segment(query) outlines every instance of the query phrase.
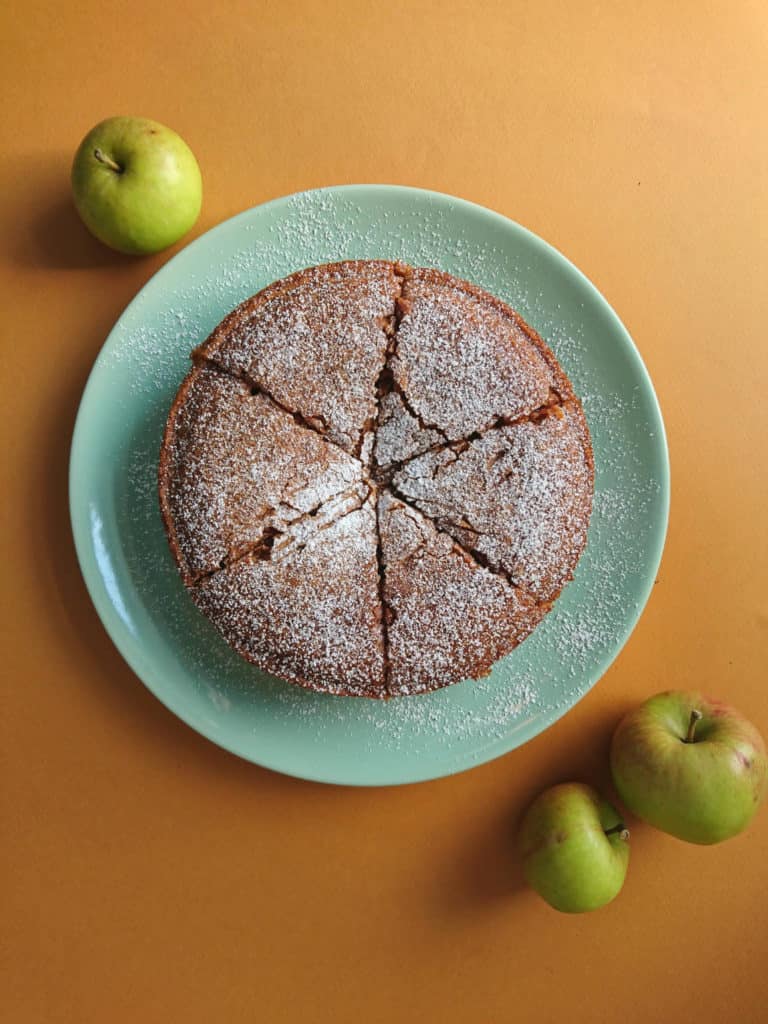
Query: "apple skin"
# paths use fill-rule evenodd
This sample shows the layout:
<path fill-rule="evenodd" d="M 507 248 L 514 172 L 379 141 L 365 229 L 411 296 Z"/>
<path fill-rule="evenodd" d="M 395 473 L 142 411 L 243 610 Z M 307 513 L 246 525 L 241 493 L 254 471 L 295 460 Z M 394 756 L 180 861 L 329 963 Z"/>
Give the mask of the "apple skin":
<path fill-rule="evenodd" d="M 629 843 L 626 829 L 606 836 L 606 829 L 624 828 L 615 809 L 592 788 L 579 782 L 555 785 L 541 793 L 528 808 L 521 822 L 518 840 L 526 880 L 554 909 L 568 913 L 577 913 L 598 909 L 614 899 L 623 887 L 629 861 Z"/>
<path fill-rule="evenodd" d="M 120 252 L 136 255 L 158 252 L 174 243 L 192 227 L 199 215 L 202 199 L 202 180 L 198 163 L 184 140 L 170 128 L 149 119 L 129 117 L 113 117 L 100 122 L 85 136 L 74 157 L 71 181 L 76 208 L 87 228 L 101 241 Z"/>
<path fill-rule="evenodd" d="M 620 799 L 633 814 L 661 830 L 691 843 L 714 844 L 736 835 L 747 827 L 765 794 L 768 777 L 768 761 L 765 745 L 757 729 L 733 707 L 695 692 L 668 691 L 651 698 L 622 718 L 613 735 L 610 756 L 613 781 Z M 685 742 L 693 710 L 703 714 L 695 727 L 693 742 Z"/>

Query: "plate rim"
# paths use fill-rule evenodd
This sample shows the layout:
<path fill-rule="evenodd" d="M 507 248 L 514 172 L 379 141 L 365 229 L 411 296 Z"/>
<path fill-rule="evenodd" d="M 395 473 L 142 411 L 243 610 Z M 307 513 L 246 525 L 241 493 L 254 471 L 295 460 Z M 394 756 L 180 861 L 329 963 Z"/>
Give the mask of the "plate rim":
<path fill-rule="evenodd" d="M 122 310 L 104 340 L 90 370 L 79 403 L 70 444 L 68 474 L 68 499 L 70 522 L 79 568 L 91 601 L 110 640 L 138 680 L 179 720 L 210 742 L 245 761 L 288 776 L 318 783 L 359 787 L 376 787 L 415 784 L 465 772 L 512 752 L 539 735 L 572 710 L 603 677 L 629 641 L 653 591 L 664 549 L 669 525 L 671 478 L 668 442 L 662 412 L 653 382 L 640 352 L 622 320 L 596 285 L 561 250 L 518 222 L 497 211 L 449 193 L 403 185 L 357 183 L 325 186 L 276 197 L 243 210 L 211 227 L 174 254 L 140 288 Z M 515 742 L 510 745 L 504 737 L 477 753 L 475 760 L 465 756 L 459 764 L 419 773 L 410 769 L 407 777 L 371 779 L 343 777 L 331 771 L 288 768 L 268 757 L 262 759 L 257 752 L 246 750 L 225 736 L 214 736 L 195 713 L 165 696 L 152 678 L 147 678 L 130 645 L 120 631 L 112 602 L 95 585 L 86 568 L 86 548 L 90 533 L 82 524 L 86 521 L 77 484 L 77 475 L 87 456 L 86 420 L 92 392 L 96 386 L 96 379 L 108 357 L 110 342 L 130 310 L 140 303 L 145 292 L 184 255 L 210 241 L 212 236 L 250 218 L 255 212 L 287 205 L 303 197 L 333 194 L 353 195 L 357 192 L 400 193 L 412 197 L 449 202 L 476 215 L 480 215 L 520 234 L 534 249 L 556 257 L 598 303 L 618 333 L 649 398 L 654 427 L 655 454 L 660 466 L 660 515 L 647 547 L 648 571 L 637 594 L 635 606 L 627 619 L 627 629 L 615 649 L 597 663 L 586 688 L 572 703 L 545 709 L 535 717 L 536 727 L 522 726 L 515 734 Z"/>

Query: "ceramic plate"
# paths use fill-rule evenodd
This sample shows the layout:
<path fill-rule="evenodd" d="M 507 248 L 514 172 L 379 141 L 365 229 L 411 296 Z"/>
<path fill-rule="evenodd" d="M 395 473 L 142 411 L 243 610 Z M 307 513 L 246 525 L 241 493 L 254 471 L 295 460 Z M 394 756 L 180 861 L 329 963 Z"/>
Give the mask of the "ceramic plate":
<path fill-rule="evenodd" d="M 668 459 L 662 419 L 650 379 L 628 334 L 606 301 L 573 265 L 537 236 L 494 212 L 449 196 L 396 186 L 347 186 L 297 194 L 256 207 L 216 227 L 174 257 L 151 280 L 121 316 L 99 355 L 84 393 L 74 433 L 70 470 L 71 517 L 80 565 L 98 614 L 122 655 L 151 691 L 183 721 L 222 747 L 263 766 L 305 778 L 335 783 L 377 785 L 419 781 L 453 773 L 502 755 L 540 733 L 576 703 L 604 673 L 629 636 L 648 597 L 659 564 L 668 517 Z M 177 575 L 162 528 L 156 493 L 156 466 L 162 432 L 171 401 L 187 369 L 189 353 L 233 306 L 274 280 L 305 266 L 344 259 L 377 257 L 434 266 L 481 285 L 513 305 L 551 345 L 584 402 L 596 455 L 596 495 L 587 548 L 572 581 L 540 628 L 482 681 L 462 683 L 433 694 L 381 702 L 316 695 L 264 675 L 234 654 L 192 604 Z"/>

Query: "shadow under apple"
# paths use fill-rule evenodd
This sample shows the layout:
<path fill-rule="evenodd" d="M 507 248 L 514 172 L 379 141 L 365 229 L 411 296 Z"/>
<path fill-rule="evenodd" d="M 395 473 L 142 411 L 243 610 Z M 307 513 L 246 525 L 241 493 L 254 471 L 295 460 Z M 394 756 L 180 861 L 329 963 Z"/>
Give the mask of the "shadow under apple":
<path fill-rule="evenodd" d="M 76 211 L 70 185 L 71 153 L 52 153 L 33 153 L 9 158 L 0 168 L 0 187 L 15 197 L 11 215 L 14 221 L 6 227 L 10 237 L 16 241 L 11 257 L 18 265 L 29 268 L 63 270 L 91 269 L 96 270 L 135 266 L 136 260 L 110 249 L 90 234 Z"/>
<path fill-rule="evenodd" d="M 84 226 L 74 206 L 72 198 L 63 185 L 58 185 L 54 190 L 45 190 L 51 195 L 42 202 L 40 211 L 34 214 L 22 234 L 22 241 L 16 255 L 22 265 L 53 269 L 92 269 L 117 267 L 133 262 L 135 258 L 118 253 L 97 240 Z"/>
<path fill-rule="evenodd" d="M 520 767 L 524 755 L 522 750 L 514 751 L 480 771 L 508 775 L 510 782 L 508 800 L 498 801 L 499 785 L 494 782 L 487 812 L 473 829 L 458 830 L 456 843 L 444 872 L 437 873 L 435 893 L 442 909 L 453 915 L 482 913 L 511 904 L 527 888 L 517 847 L 517 835 L 522 816 L 535 797 L 550 786 L 563 782 L 576 781 L 588 783 L 610 800 L 622 813 L 611 784 L 608 755 L 613 730 L 627 707 L 608 707 L 591 717 L 588 731 L 584 729 L 584 708 L 576 708 L 544 733 L 526 745 L 526 750 L 537 743 L 552 752 L 544 769 L 520 782 Z M 630 827 L 636 823 L 629 817 Z"/>

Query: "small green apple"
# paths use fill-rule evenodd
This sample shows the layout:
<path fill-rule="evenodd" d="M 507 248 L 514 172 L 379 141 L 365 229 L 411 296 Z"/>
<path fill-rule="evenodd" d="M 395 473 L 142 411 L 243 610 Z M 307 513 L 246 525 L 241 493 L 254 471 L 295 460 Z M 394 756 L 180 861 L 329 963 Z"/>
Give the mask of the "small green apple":
<path fill-rule="evenodd" d="M 100 240 L 118 251 L 130 254 L 156 253 L 174 243 L 192 227 L 199 215 L 202 198 L 202 181 L 199 167 L 193 154 L 182 138 L 168 127 L 149 119 L 129 117 L 111 117 L 99 123 L 85 136 L 74 157 L 71 176 L 75 205 L 86 226 Z"/>
<path fill-rule="evenodd" d="M 577 783 L 555 785 L 541 793 L 528 808 L 521 823 L 518 839 L 526 880 L 551 906 L 560 911 L 574 913 L 598 909 L 614 899 L 623 887 L 629 860 L 629 833 L 614 808 L 589 786 Z"/>
<path fill-rule="evenodd" d="M 768 760 L 765 745 L 757 729 L 734 708 L 698 693 L 668 691 L 652 697 L 620 720 L 611 743 L 611 769 L 616 790 L 627 809 L 650 824 L 688 842 L 711 845 L 736 835 L 746 828 L 764 797 L 768 780 Z"/>

